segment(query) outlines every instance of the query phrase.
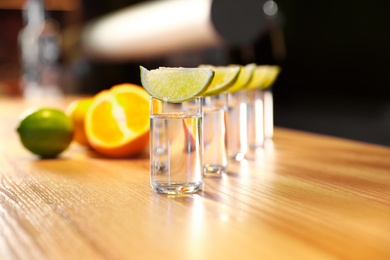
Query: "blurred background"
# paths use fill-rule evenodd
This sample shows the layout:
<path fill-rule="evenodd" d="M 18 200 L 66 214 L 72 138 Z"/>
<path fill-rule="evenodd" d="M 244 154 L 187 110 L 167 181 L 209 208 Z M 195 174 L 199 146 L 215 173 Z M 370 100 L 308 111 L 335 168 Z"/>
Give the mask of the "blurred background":
<path fill-rule="evenodd" d="M 138 66 L 142 65 L 150 69 L 161 66 L 196 66 L 202 63 L 224 65 L 232 63 L 245 64 L 252 62 L 259 64 L 275 64 L 281 66 L 282 71 L 273 87 L 276 126 L 285 127 L 390 146 L 390 86 L 389 81 L 390 61 L 390 2 L 385 0 L 359 1 L 328 1 L 322 2 L 287 0 L 264 1 L 260 0 L 214 0 L 209 16 L 215 28 L 215 36 L 207 30 L 208 39 L 195 46 L 187 44 L 147 55 L 135 50 L 133 55 L 115 56 L 99 55 L 99 49 L 94 50 L 94 42 L 85 46 L 86 30 L 108 15 L 125 10 L 130 12 L 140 5 L 153 1 L 126 0 L 94 1 L 90 0 L 45 0 L 46 38 L 58 45 L 58 52 L 51 52 L 56 64 L 55 80 L 64 93 L 89 95 L 123 82 L 140 83 Z M 0 0 L 0 97 L 21 95 L 21 81 L 23 69 L 21 58 L 21 35 L 27 24 L 26 0 Z M 153 31 L 149 31 L 144 41 L 157 50 L 164 46 L 163 39 L 153 38 Z M 193 29 L 179 28 L 181 23 L 176 22 L 182 41 L 194 35 Z M 180 20 L 194 15 L 194 11 L 182 16 L 174 12 L 170 15 Z M 144 20 L 156 25 L 162 22 L 155 17 L 144 17 Z M 139 24 L 141 28 L 148 23 L 144 22 Z M 141 37 L 134 32 L 134 38 Z M 251 5 L 260 6 L 254 9 Z"/>

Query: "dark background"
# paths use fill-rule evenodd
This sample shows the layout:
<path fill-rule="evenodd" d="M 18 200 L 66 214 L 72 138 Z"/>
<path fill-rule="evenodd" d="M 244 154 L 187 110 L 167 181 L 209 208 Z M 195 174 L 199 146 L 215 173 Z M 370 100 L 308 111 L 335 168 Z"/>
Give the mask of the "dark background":
<path fill-rule="evenodd" d="M 92 94 L 118 83 L 127 82 L 139 83 L 139 64 L 151 68 L 161 66 L 195 66 L 202 62 L 218 65 L 255 62 L 259 64 L 276 64 L 281 66 L 282 71 L 273 87 L 275 111 L 275 125 L 390 146 L 390 86 L 389 82 L 390 66 L 390 1 L 382 0 L 363 1 L 359 0 L 336 1 L 278 0 L 279 14 L 273 25 L 276 30 L 267 30 L 251 44 L 220 49 L 216 48 L 178 53 L 146 60 L 136 60 L 117 62 L 91 59 L 82 55 L 77 40 L 68 44 L 64 50 L 62 60 L 65 77 L 64 89 L 69 92 Z M 130 0 L 101 1 L 83 0 L 79 9 L 71 12 L 51 11 L 47 14 L 60 22 L 64 40 L 77 38 L 77 31 L 88 22 L 110 12 L 142 1 Z M 0 77 L 9 79 L 11 87 L 16 88 L 16 83 L 11 79 L 18 76 L 16 35 L 23 24 L 20 10 L 0 9 Z M 1 94 L 14 94 L 18 91 L 3 90 L 0 85 Z"/>
<path fill-rule="evenodd" d="M 287 56 L 283 63 L 283 72 L 275 86 L 275 123 L 278 125 L 381 144 L 390 145 L 390 86 L 389 81 L 390 61 L 390 1 L 357 1 L 328 1 L 319 3 L 312 1 L 280 1 L 280 7 L 285 17 L 284 29 L 286 37 Z"/>

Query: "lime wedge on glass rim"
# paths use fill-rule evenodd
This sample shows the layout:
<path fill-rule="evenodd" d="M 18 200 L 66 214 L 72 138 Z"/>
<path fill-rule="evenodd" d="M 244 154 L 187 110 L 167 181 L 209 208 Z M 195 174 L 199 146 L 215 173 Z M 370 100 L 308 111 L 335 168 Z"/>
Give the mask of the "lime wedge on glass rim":
<path fill-rule="evenodd" d="M 148 70 L 142 66 L 140 66 L 140 73 L 142 85 L 149 94 L 154 97 L 163 101 L 177 103 L 189 100 L 201 95 L 205 92 L 212 81 L 214 76 L 214 71 L 209 68 L 189 68 L 175 67 L 171 68 L 167 67 L 162 67 L 152 70 Z"/>
<path fill-rule="evenodd" d="M 213 70 L 215 74 L 213 79 L 211 83 L 207 89 L 202 95 L 203 96 L 208 96 L 217 95 L 222 92 L 226 90 L 233 85 L 236 81 L 241 70 L 241 67 L 237 65 L 225 66 L 224 66 L 202 65 L 204 64 L 198 66 L 201 68 L 209 68 Z"/>
<path fill-rule="evenodd" d="M 248 83 L 245 88 L 246 90 L 250 90 L 259 88 L 263 88 L 263 87 L 268 80 L 269 76 L 269 66 L 265 65 L 259 65 L 254 69 L 252 78 L 251 79 Z"/>
<path fill-rule="evenodd" d="M 232 93 L 236 92 L 245 88 L 250 81 L 253 75 L 253 73 L 256 67 L 256 65 L 255 63 L 251 63 L 244 66 L 240 65 L 241 69 L 241 70 L 236 81 L 232 86 L 227 89 L 227 92 Z"/>
<path fill-rule="evenodd" d="M 266 66 L 268 67 L 267 75 L 266 79 L 261 87 L 263 89 L 269 88 L 276 80 L 281 70 L 281 69 L 279 66 L 275 65 L 270 65 Z"/>

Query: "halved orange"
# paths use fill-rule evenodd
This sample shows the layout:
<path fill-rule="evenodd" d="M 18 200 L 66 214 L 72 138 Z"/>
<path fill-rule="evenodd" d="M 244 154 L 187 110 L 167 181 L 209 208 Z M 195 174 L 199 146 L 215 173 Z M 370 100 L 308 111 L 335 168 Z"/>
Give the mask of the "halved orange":
<path fill-rule="evenodd" d="M 112 157 L 128 157 L 142 152 L 149 142 L 149 101 L 150 95 L 140 86 L 134 84 L 126 83 L 114 86 L 108 90 L 104 90 L 98 93 L 94 98 L 86 115 L 85 124 L 86 133 L 88 141 L 92 148 L 104 155 Z"/>

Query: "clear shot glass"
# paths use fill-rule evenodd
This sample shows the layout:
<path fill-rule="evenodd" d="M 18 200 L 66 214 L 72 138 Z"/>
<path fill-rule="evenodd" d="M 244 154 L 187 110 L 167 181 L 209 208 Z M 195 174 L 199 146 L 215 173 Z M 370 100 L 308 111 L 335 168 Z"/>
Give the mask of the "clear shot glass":
<path fill-rule="evenodd" d="M 218 177 L 227 171 L 228 164 L 227 145 L 227 113 L 228 97 L 227 93 L 221 93 L 217 95 L 204 97 L 202 106 L 203 112 L 204 137 L 203 156 L 203 171 L 205 176 L 210 177 Z"/>
<path fill-rule="evenodd" d="M 151 185 L 154 191 L 158 193 L 174 194 L 191 193 L 197 192 L 200 189 L 203 182 L 203 168 L 202 159 L 203 151 L 202 98 L 198 98 L 180 103 L 174 103 L 164 102 L 151 97 L 150 102 L 150 159 Z"/>
<path fill-rule="evenodd" d="M 245 155 L 245 159 L 250 160 L 256 160 L 259 155 L 264 147 L 265 141 L 265 136 L 264 97 L 264 93 L 262 89 L 258 88 L 257 89 L 249 90 L 247 92 L 247 120 L 248 124 L 247 131 L 247 138 L 249 150 Z"/>
<path fill-rule="evenodd" d="M 247 110 L 248 106 L 247 99 L 247 91 L 239 91 L 234 93 L 229 93 L 228 98 L 228 149 L 228 157 L 230 160 L 241 161 L 245 156 L 249 149 L 248 142 L 248 125 Z"/>
<path fill-rule="evenodd" d="M 272 88 L 268 88 L 263 91 L 264 112 L 263 114 L 264 116 L 264 135 L 265 141 L 270 140 L 273 138 L 274 130 L 274 114 L 273 99 L 273 95 Z"/>
<path fill-rule="evenodd" d="M 248 145 L 250 150 L 261 148 L 264 146 L 265 135 L 264 108 L 264 95 L 263 91 L 259 88 L 260 89 L 255 89 L 247 91 L 247 107 L 248 129 Z"/>

